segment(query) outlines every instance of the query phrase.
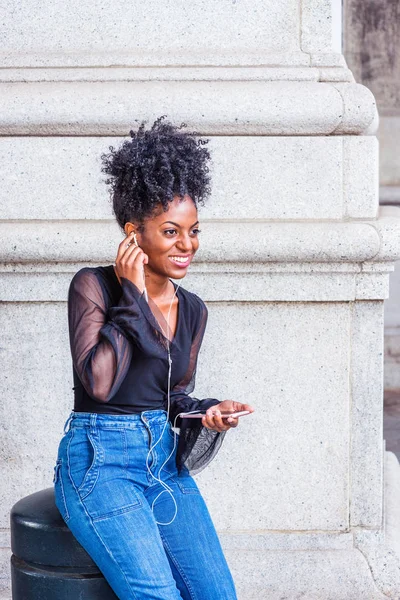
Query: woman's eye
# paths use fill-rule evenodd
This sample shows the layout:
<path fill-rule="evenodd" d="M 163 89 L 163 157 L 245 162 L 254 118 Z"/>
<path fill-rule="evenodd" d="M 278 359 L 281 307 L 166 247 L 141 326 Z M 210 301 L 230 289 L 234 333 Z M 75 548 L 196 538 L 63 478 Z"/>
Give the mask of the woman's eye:
<path fill-rule="evenodd" d="M 177 233 L 177 230 L 175 229 L 167 229 L 169 230 L 164 230 L 164 234 L 171 235 L 173 235 Z M 194 233 L 196 235 L 202 231 L 198 228 L 194 228 L 192 231 L 192 233 Z"/>

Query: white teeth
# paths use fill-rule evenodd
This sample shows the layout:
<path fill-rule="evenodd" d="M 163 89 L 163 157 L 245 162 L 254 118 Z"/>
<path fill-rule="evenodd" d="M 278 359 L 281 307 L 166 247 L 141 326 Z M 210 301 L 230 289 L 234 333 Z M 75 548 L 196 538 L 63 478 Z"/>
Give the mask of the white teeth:
<path fill-rule="evenodd" d="M 173 259 L 174 261 L 184 263 L 188 261 L 189 257 L 184 258 L 182 257 L 170 257 L 172 261 Z"/>

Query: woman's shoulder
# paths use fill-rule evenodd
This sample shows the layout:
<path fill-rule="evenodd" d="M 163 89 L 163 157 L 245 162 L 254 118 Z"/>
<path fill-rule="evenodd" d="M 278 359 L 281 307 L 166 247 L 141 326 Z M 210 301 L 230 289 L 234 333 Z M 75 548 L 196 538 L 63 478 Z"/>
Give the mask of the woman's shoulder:
<path fill-rule="evenodd" d="M 201 307 L 206 306 L 203 300 L 195 293 L 181 286 L 177 289 L 181 292 L 187 301 L 189 303 L 196 307 Z"/>
<path fill-rule="evenodd" d="M 185 301 L 185 305 L 195 321 L 197 323 L 203 319 L 208 316 L 208 311 L 205 303 L 201 297 L 195 293 L 184 288 L 180 286 L 179 289 Z"/>
<path fill-rule="evenodd" d="M 103 280 L 110 283 L 117 281 L 117 278 L 113 266 L 109 265 L 110 266 L 87 266 L 83 267 L 73 274 L 71 281 L 75 281 L 83 279 L 92 279 Z"/>
<path fill-rule="evenodd" d="M 75 291 L 83 291 L 87 292 L 91 291 L 94 293 L 97 291 L 102 293 L 107 292 L 114 291 L 118 288 L 117 284 L 118 280 L 112 265 L 108 266 L 85 266 L 78 270 L 72 277 L 69 288 L 70 292 Z"/>

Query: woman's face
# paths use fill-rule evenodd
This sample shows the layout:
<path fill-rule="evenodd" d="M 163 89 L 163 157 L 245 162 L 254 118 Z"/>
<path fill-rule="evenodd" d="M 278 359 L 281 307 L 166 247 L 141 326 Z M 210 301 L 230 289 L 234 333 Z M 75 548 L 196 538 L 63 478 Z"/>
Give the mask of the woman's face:
<path fill-rule="evenodd" d="M 138 232 L 136 226 L 138 244 L 148 256 L 148 263 L 145 267 L 145 271 L 173 279 L 179 279 L 184 277 L 192 259 L 199 246 L 198 231 L 198 217 L 196 207 L 190 196 L 185 196 L 181 202 L 178 196 L 169 204 L 169 209 L 165 212 L 161 210 L 156 211 L 154 216 L 145 220 L 143 233 Z M 127 231 L 131 231 L 131 226 Z"/>

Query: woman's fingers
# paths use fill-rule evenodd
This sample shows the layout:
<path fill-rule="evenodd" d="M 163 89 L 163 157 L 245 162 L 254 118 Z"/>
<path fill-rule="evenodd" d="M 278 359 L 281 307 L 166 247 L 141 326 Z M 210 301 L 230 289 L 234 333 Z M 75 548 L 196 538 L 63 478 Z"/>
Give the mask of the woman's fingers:
<path fill-rule="evenodd" d="M 128 264 L 133 265 L 137 258 L 142 254 L 144 255 L 143 251 L 140 247 L 133 244 L 126 251 L 123 255 L 120 260 L 120 264 L 126 265 Z"/>
<path fill-rule="evenodd" d="M 212 419 L 213 418 L 215 429 L 218 431 L 224 431 L 228 429 L 229 429 L 229 425 L 226 423 L 226 419 L 222 419 L 220 410 L 216 408 L 214 408 L 213 415 Z"/>
<path fill-rule="evenodd" d="M 214 420 L 212 414 L 213 414 L 209 409 L 204 416 L 202 418 L 202 424 L 206 427 L 210 429 L 214 429 L 215 425 L 214 424 Z"/>
<path fill-rule="evenodd" d="M 148 257 L 140 247 L 134 243 L 133 231 L 123 239 L 119 245 L 117 256 L 115 263 L 115 268 L 118 278 L 121 284 L 121 276 L 131 281 L 132 281 L 142 292 L 145 286 L 144 269 L 144 264 L 148 264 Z"/>
<path fill-rule="evenodd" d="M 214 407 L 210 407 L 206 412 L 205 416 L 203 416 L 202 420 L 202 424 L 210 429 L 212 429 L 220 432 L 228 430 L 230 426 L 226 421 L 226 419 L 222 419 L 220 411 Z"/>
<path fill-rule="evenodd" d="M 136 253 L 141 250 L 139 246 L 134 243 L 133 236 L 129 235 L 122 242 L 119 247 L 118 257 L 120 262 L 125 261 L 133 254 L 131 253 Z"/>
<path fill-rule="evenodd" d="M 222 418 L 219 408 L 220 407 L 224 408 L 224 413 L 226 413 L 228 408 L 231 413 L 245 411 L 254 412 L 254 408 L 250 404 L 246 404 L 234 401 L 223 401 L 217 407 L 213 406 L 208 409 L 202 419 L 202 424 L 206 427 L 221 432 L 238 426 L 239 422 L 239 417 Z"/>
<path fill-rule="evenodd" d="M 143 251 L 138 245 L 134 243 L 132 231 L 127 237 L 123 239 L 119 246 L 117 256 L 116 263 L 126 264 L 131 263 L 132 259 L 135 261 L 138 256 L 142 256 L 142 263 L 145 262 L 147 263 L 147 255 Z"/>
<path fill-rule="evenodd" d="M 148 263 L 148 256 L 144 252 L 141 247 L 135 244 L 132 238 L 132 236 L 128 236 L 124 241 L 123 250 L 122 248 L 123 253 L 120 259 L 120 262 L 128 264 L 132 264 L 138 260 L 142 265 Z"/>
<path fill-rule="evenodd" d="M 133 244 L 133 232 L 132 232 L 124 238 L 120 243 L 118 249 L 117 256 L 117 260 L 121 259 L 124 254 L 129 248 L 131 244 L 132 242 Z"/>
<path fill-rule="evenodd" d="M 237 402 L 233 402 L 233 408 L 232 412 L 236 412 L 249 411 L 250 413 L 254 412 L 254 408 L 249 404 L 246 404 Z"/>

